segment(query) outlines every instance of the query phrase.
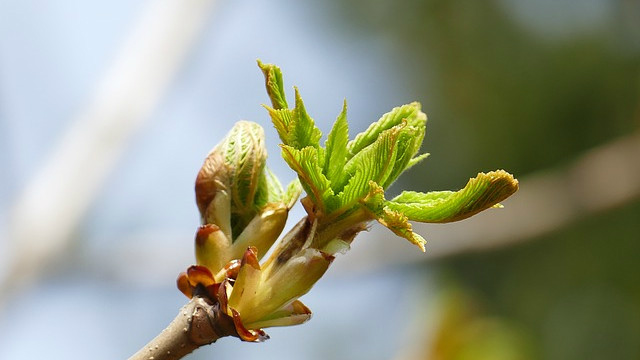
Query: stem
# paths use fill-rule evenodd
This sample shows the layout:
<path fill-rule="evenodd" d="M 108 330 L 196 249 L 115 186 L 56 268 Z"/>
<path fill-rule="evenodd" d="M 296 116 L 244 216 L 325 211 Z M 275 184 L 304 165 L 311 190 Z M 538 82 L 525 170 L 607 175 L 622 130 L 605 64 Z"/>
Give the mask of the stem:
<path fill-rule="evenodd" d="M 326 219 L 321 219 L 322 223 L 318 227 L 318 232 L 317 239 L 313 239 L 317 248 L 322 248 L 327 245 L 328 242 L 342 235 L 346 231 L 353 228 L 356 232 L 354 235 L 358 232 L 365 229 L 367 223 L 373 219 L 368 213 L 361 208 L 359 208 L 347 216 L 339 220 L 335 219 L 328 220 Z"/>
<path fill-rule="evenodd" d="M 128 360 L 177 360 L 190 353 L 201 346 L 211 344 L 221 337 L 235 334 L 235 328 L 231 319 L 220 313 L 219 304 L 213 304 L 203 297 L 195 296 L 185 305 L 181 308 L 179 313 L 169 325 L 157 336 L 132 356 Z"/>

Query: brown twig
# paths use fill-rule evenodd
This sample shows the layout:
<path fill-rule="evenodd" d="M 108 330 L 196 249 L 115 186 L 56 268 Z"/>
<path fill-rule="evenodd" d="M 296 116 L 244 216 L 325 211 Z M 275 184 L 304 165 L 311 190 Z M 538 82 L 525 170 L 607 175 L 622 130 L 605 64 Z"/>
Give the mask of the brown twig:
<path fill-rule="evenodd" d="M 167 328 L 132 356 L 128 360 L 174 360 L 179 359 L 190 353 L 199 347 L 213 343 L 219 338 L 235 334 L 235 328 L 231 319 L 221 314 L 218 302 L 214 303 L 201 296 L 194 296 L 186 305 L 182 307 L 177 315 Z"/>

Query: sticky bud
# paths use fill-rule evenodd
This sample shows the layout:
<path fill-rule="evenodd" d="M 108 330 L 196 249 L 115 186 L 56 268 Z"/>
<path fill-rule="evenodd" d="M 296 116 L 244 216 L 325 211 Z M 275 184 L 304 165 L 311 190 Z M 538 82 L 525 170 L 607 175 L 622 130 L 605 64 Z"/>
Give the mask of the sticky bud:
<path fill-rule="evenodd" d="M 265 165 L 267 154 L 264 142 L 264 132 L 261 126 L 255 123 L 247 121 L 239 121 L 230 131 L 223 140 L 208 155 L 197 176 L 195 186 L 196 200 L 203 224 L 213 223 L 224 228 L 226 218 L 230 217 L 229 221 L 233 234 L 239 234 L 244 227 L 255 215 L 267 197 L 263 192 L 267 191 L 266 183 Z M 227 196 L 224 202 L 215 201 L 218 196 L 223 194 Z"/>

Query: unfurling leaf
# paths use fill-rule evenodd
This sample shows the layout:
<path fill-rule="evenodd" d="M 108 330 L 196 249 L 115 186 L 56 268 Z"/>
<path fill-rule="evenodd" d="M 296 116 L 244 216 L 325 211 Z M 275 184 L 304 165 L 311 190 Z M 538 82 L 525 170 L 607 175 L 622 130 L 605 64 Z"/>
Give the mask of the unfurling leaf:
<path fill-rule="evenodd" d="M 264 106 L 268 111 L 274 125 L 283 143 L 296 149 L 301 149 L 308 146 L 319 148 L 319 142 L 322 134 L 306 111 L 304 104 L 297 88 L 295 88 L 295 105 L 293 109 L 289 109 L 286 100 L 281 71 L 277 66 L 270 64 L 265 64 L 259 61 L 257 61 L 264 74 L 268 94 L 272 103 L 272 107 Z"/>
<path fill-rule="evenodd" d="M 288 107 L 284 90 L 282 74 L 280 68 L 272 64 L 265 64 L 258 60 L 258 64 L 264 75 L 266 88 L 274 109 L 278 110 L 281 109 L 288 109 Z"/>
<path fill-rule="evenodd" d="M 295 179 L 288 185 L 282 200 L 285 205 L 288 209 L 292 208 L 295 203 L 299 197 L 302 191 L 302 187 L 299 179 Z"/>
<path fill-rule="evenodd" d="M 326 143 L 324 167 L 323 172 L 328 179 L 332 181 L 331 185 L 334 192 L 339 191 L 337 182 L 336 180 L 342 175 L 347 156 L 348 130 L 347 115 L 346 117 L 347 108 L 346 99 L 343 104 L 343 108 L 332 128 L 328 136 Z"/>
<path fill-rule="evenodd" d="M 399 153 L 400 150 L 405 151 L 410 148 L 405 144 L 400 144 L 400 140 L 408 135 L 411 136 L 417 129 L 408 126 L 405 121 L 395 126 L 382 132 L 374 142 L 363 149 L 351 158 L 345 166 L 344 172 L 341 181 L 349 183 L 344 186 L 344 191 L 340 194 L 341 206 L 349 206 L 365 196 L 369 190 L 369 182 L 372 181 L 381 185 L 384 189 L 384 184 L 390 184 L 403 169 L 406 164 L 402 164 L 403 157 L 412 156 L 405 153 Z"/>
<path fill-rule="evenodd" d="M 413 232 L 412 227 L 407 216 L 400 212 L 392 210 L 385 206 L 384 193 L 384 189 L 373 181 L 369 182 L 369 193 L 362 202 L 364 206 L 373 218 L 396 234 L 408 240 L 412 243 L 416 245 L 424 252 L 426 241 L 422 236 Z"/>
<path fill-rule="evenodd" d="M 382 132 L 395 126 L 405 121 L 411 126 L 420 127 L 424 127 L 426 123 L 427 119 L 426 115 L 421 111 L 421 105 L 417 101 L 409 104 L 394 108 L 389 112 L 385 114 L 377 121 L 373 123 L 363 132 L 357 135 L 354 140 L 350 141 L 348 145 L 350 156 L 353 156 L 360 151 L 374 142 Z M 421 144 L 424 134 L 418 138 Z"/>
<path fill-rule="evenodd" d="M 287 145 L 282 145 L 282 156 L 289 166 L 297 173 L 303 188 L 312 199 L 317 206 L 321 210 L 325 208 L 325 201 L 334 196 L 330 186 L 330 182 L 322 172 L 322 168 L 318 164 L 318 150 L 313 147 L 306 147 L 300 150 Z"/>
<path fill-rule="evenodd" d="M 389 209 L 403 213 L 411 220 L 421 222 L 428 222 L 441 223 L 462 220 L 494 206 L 517 191 L 519 182 L 510 174 L 503 170 L 481 173 L 477 177 L 470 179 L 464 188 L 456 192 L 444 191 L 425 193 L 406 191 L 390 201 L 384 203 Z"/>

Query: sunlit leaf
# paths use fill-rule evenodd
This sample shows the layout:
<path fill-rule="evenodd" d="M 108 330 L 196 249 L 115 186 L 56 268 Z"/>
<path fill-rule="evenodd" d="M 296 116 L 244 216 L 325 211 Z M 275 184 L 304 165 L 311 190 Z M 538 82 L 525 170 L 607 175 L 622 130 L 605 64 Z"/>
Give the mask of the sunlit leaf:
<path fill-rule="evenodd" d="M 302 191 L 302 187 L 298 178 L 289 183 L 286 190 L 284 194 L 283 201 L 286 207 L 290 209 L 295 203 L 299 197 Z"/>
<path fill-rule="evenodd" d="M 430 155 L 429 153 L 426 153 L 416 156 L 409 161 L 405 169 L 406 170 L 410 169 L 411 168 L 425 159 Z"/>
<path fill-rule="evenodd" d="M 346 114 L 347 109 L 347 105 L 345 100 L 342 110 L 332 128 L 325 144 L 326 149 L 324 167 L 323 173 L 331 180 L 338 179 L 341 174 L 343 173 L 347 155 L 348 131 L 348 126 Z M 334 191 L 340 190 L 336 188 L 338 184 L 332 181 L 332 187 Z"/>
<path fill-rule="evenodd" d="M 281 140 L 285 144 L 290 144 L 293 142 L 292 137 L 290 130 L 294 121 L 292 111 L 286 108 L 282 109 L 277 109 L 264 105 L 264 107 L 268 112 L 272 120 L 272 122 Z"/>
<path fill-rule="evenodd" d="M 396 142 L 396 152 L 397 154 L 391 171 L 384 181 L 380 180 L 379 184 L 386 189 L 408 168 L 410 162 L 418 152 L 422 143 L 425 131 L 425 124 L 420 124 L 410 125 L 405 121 L 398 135 L 398 139 Z"/>
<path fill-rule="evenodd" d="M 297 88 L 295 88 L 295 106 L 293 110 L 294 118 L 293 126 L 289 129 L 293 136 L 289 145 L 296 147 L 298 150 L 308 146 L 315 147 L 319 147 L 320 138 L 322 137 L 322 133 L 315 125 L 314 121 L 308 114 L 304 105 L 304 103 Z"/>
<path fill-rule="evenodd" d="M 277 66 L 270 64 L 265 64 L 259 61 L 258 64 L 262 70 L 265 77 L 267 91 L 273 107 L 265 106 L 268 111 L 274 125 L 283 143 L 297 149 L 301 149 L 308 146 L 319 148 L 319 142 L 322 135 L 321 131 L 316 127 L 314 122 L 307 112 L 301 97 L 297 88 L 295 88 L 295 105 L 293 109 L 289 109 L 286 101 L 286 97 L 283 85 L 282 73 Z M 320 159 L 323 163 L 324 158 Z"/>
<path fill-rule="evenodd" d="M 348 145 L 349 156 L 353 156 L 360 151 L 374 142 L 382 132 L 399 124 L 405 119 L 410 126 L 423 126 L 426 122 L 426 115 L 420 111 L 421 107 L 418 102 L 414 102 L 393 109 L 389 112 L 383 115 L 379 120 L 372 124 L 363 132 L 357 135 L 354 140 L 350 141 Z"/>
<path fill-rule="evenodd" d="M 334 196 L 330 186 L 330 182 L 322 172 L 322 170 L 318 165 L 318 152 L 316 148 L 312 147 L 306 147 L 300 150 L 294 148 L 286 145 L 281 145 L 282 149 L 282 156 L 287 163 L 298 175 L 301 185 L 317 206 L 323 209 L 325 205 L 325 201 Z"/>
<path fill-rule="evenodd" d="M 369 193 L 362 202 L 364 206 L 369 212 L 373 218 L 393 232 L 397 235 L 403 237 L 419 247 L 423 251 L 425 251 L 426 240 L 421 236 L 412 231 L 412 226 L 409 222 L 409 218 L 400 212 L 392 210 L 385 206 L 384 193 L 384 189 L 373 181 L 369 182 Z"/>
<path fill-rule="evenodd" d="M 373 181 L 377 183 L 384 183 L 393 171 L 395 165 L 398 145 L 397 143 L 399 135 L 406 124 L 401 124 L 389 129 L 385 130 L 374 142 L 351 158 L 345 166 L 344 172 L 342 177 L 343 181 L 348 181 L 348 182 L 340 196 L 342 206 L 347 206 L 364 197 L 369 192 L 369 181 Z"/>
<path fill-rule="evenodd" d="M 405 214 L 410 220 L 422 222 L 450 222 L 464 219 L 486 209 L 493 207 L 517 191 L 518 183 L 512 175 L 503 170 L 481 173 L 477 177 L 470 179 L 464 188 L 456 192 L 444 191 L 425 193 L 406 191 L 390 201 L 385 201 L 385 206 L 392 210 Z"/>
<path fill-rule="evenodd" d="M 268 95 L 272 103 L 273 108 L 277 110 L 280 109 L 288 109 L 283 83 L 282 73 L 279 67 L 272 64 L 265 64 L 258 60 L 258 64 L 264 75 L 265 79 L 265 83 Z"/>

